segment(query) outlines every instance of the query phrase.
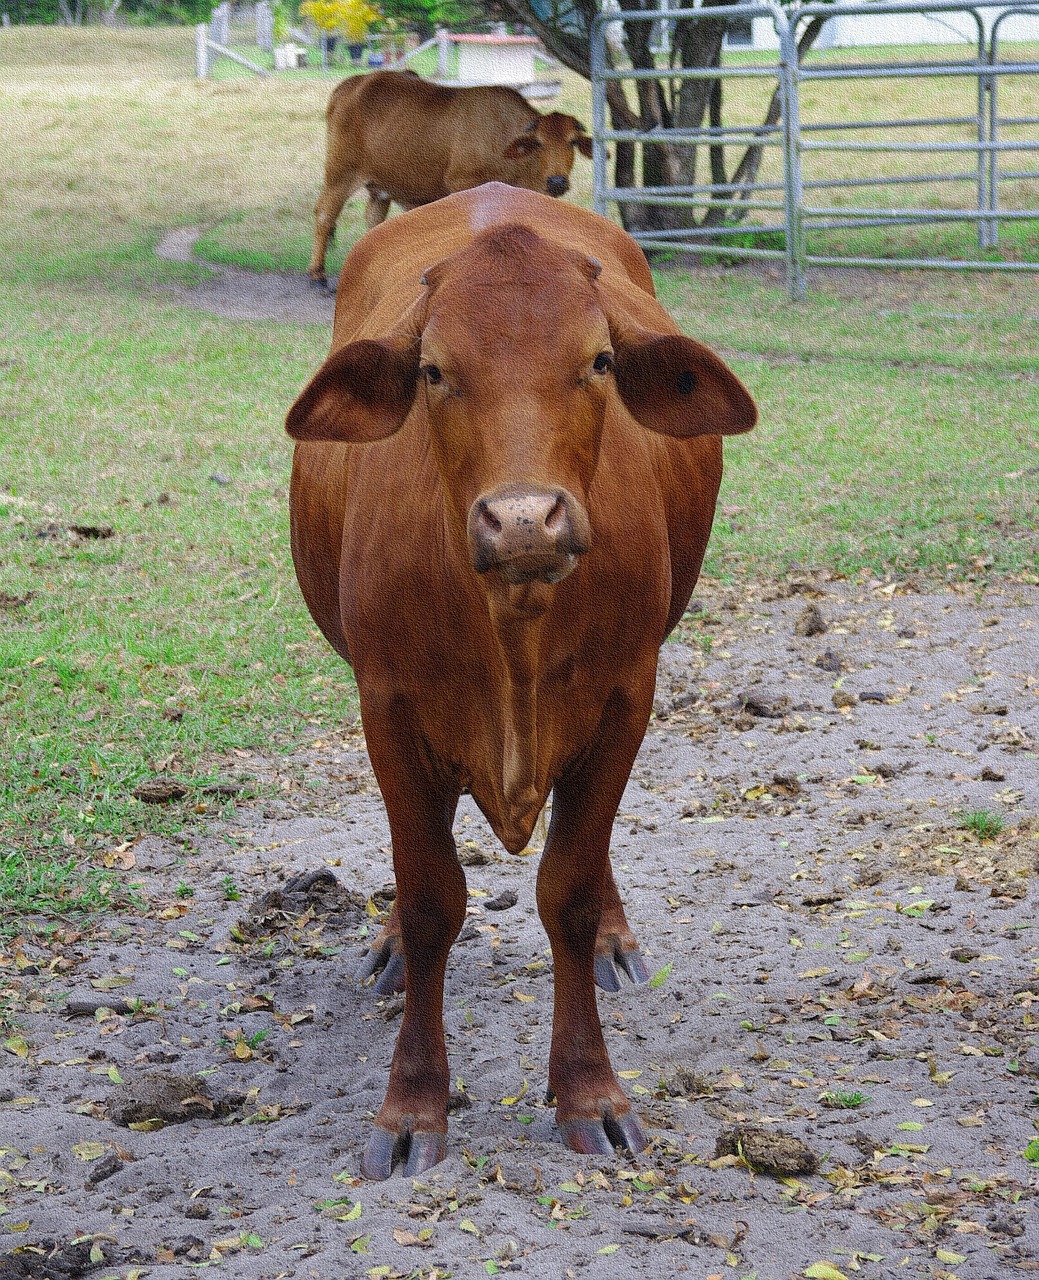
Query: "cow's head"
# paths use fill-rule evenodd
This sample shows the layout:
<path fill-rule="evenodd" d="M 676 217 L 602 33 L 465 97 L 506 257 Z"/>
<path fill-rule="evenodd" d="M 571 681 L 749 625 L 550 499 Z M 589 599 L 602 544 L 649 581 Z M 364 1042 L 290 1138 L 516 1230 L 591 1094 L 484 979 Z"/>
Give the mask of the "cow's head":
<path fill-rule="evenodd" d="M 506 225 L 481 233 L 465 249 L 425 272 L 425 293 L 396 331 L 380 341 L 360 340 L 334 352 L 289 412 L 286 428 L 295 439 L 368 443 L 394 434 L 418 404 L 419 414 L 408 429 L 427 430 L 456 529 L 467 538 L 472 567 L 505 583 L 558 582 L 570 572 L 592 543 L 586 501 L 596 468 L 604 422 L 612 410 L 616 430 L 644 428 L 674 438 L 741 433 L 752 428 L 757 414 L 751 397 L 723 362 L 703 345 L 680 335 L 643 330 L 613 309 L 608 293 L 597 285 L 600 265 L 587 255 L 544 240 L 524 226 Z"/>
<path fill-rule="evenodd" d="M 590 160 L 593 153 L 591 140 L 580 121 L 567 114 L 554 112 L 544 115 L 538 114 L 521 134 L 510 142 L 503 153 L 506 159 L 516 162 L 516 171 L 510 180 L 512 184 L 557 197 L 565 195 L 570 187 L 569 177 L 577 151 Z"/>

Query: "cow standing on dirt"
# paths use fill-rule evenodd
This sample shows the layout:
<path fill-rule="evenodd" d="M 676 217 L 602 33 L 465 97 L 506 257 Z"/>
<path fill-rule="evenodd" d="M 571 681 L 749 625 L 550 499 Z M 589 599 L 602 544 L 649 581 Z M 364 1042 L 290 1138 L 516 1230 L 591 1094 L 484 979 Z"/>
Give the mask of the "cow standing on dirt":
<path fill-rule="evenodd" d="M 361 1165 L 365 1176 L 385 1179 L 400 1160 L 407 1176 L 420 1174 L 445 1156 L 449 1073 L 442 1019 L 444 967 L 466 912 L 466 886 L 451 830 L 459 797 L 467 789 L 508 851 L 522 851 L 551 792 L 552 820 L 537 879 L 537 904 L 552 947 L 556 995 L 548 1076 L 562 1137 L 577 1152 L 611 1154 L 615 1145 L 641 1151 L 648 1141 L 610 1067 L 593 985 L 616 986 L 616 964 L 638 980 L 649 977 L 620 902 L 608 859 L 612 824 L 652 709 L 658 648 L 685 611 L 707 546 L 722 469 L 721 435 L 748 431 L 757 417 L 752 399 L 724 362 L 681 333 L 657 301 L 644 255 L 632 239 L 605 218 L 531 192 L 491 183 L 388 221 L 362 238 L 347 259 L 337 301 L 331 355 L 288 413 L 287 430 L 296 441 L 290 496 L 293 557 L 304 598 L 327 639 L 354 666 L 369 754 L 386 804 L 398 891 L 391 917 L 371 946 L 365 974 L 384 969 L 377 990 L 405 989 L 407 998 L 385 1099 Z"/>
<path fill-rule="evenodd" d="M 537 112 L 516 90 L 503 86 L 448 88 L 432 84 L 409 72 L 382 71 L 344 80 L 333 90 L 327 111 L 327 146 L 324 188 L 316 206 L 313 255 L 307 272 L 314 283 L 326 284 L 325 262 L 328 244 L 345 201 L 362 186 L 367 186 L 366 226 L 370 229 L 385 220 L 392 201 L 409 210 L 485 182 L 497 181 L 558 197 L 566 194 L 576 151 L 591 159 L 592 143 L 580 122 L 568 114 Z"/>

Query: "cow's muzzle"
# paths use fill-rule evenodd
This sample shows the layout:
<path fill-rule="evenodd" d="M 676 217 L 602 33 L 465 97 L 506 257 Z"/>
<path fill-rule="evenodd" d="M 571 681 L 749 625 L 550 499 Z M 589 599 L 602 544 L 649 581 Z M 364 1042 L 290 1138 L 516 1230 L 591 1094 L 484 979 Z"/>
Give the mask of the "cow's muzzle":
<path fill-rule="evenodd" d="M 468 535 L 473 565 L 478 573 L 499 572 L 507 583 L 516 585 L 538 581 L 546 583 L 559 582 L 571 572 L 590 545 L 590 527 L 587 514 L 581 504 L 567 489 L 509 485 L 481 496 L 473 503 L 468 516 Z"/>
<path fill-rule="evenodd" d="M 549 195 L 553 197 L 560 197 L 566 194 L 570 185 L 567 177 L 560 175 L 548 177 L 546 184 L 546 190 Z"/>

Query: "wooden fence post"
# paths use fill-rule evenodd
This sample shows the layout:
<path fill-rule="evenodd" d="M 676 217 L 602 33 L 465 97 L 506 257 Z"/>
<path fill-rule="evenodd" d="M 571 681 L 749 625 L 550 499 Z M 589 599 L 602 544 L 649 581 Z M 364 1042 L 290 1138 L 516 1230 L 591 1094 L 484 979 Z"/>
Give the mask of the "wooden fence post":
<path fill-rule="evenodd" d="M 256 42 L 259 47 L 268 53 L 273 52 L 274 45 L 273 32 L 273 15 L 271 7 L 267 0 L 259 0 L 255 7 L 256 25 Z"/>
<path fill-rule="evenodd" d="M 437 46 L 437 77 L 447 77 L 450 71 L 449 62 L 450 41 L 449 32 L 443 28 L 437 28 L 435 37 Z"/>
<path fill-rule="evenodd" d="M 207 44 L 208 38 L 208 29 L 207 24 L 201 23 L 196 25 L 196 75 L 198 79 L 207 79 L 209 71 L 209 60 Z"/>
<path fill-rule="evenodd" d="M 210 25 L 211 37 L 215 43 L 226 45 L 230 44 L 230 4 L 227 0 L 223 0 L 223 2 L 214 7 L 211 17 Z"/>

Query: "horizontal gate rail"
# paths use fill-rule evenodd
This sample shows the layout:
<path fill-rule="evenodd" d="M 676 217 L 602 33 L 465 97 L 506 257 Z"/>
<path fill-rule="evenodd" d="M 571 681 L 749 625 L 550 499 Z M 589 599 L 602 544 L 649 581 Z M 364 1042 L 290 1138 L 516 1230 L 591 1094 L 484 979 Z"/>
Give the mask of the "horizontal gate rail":
<path fill-rule="evenodd" d="M 610 203 L 693 210 L 702 217 L 731 209 L 735 219 L 727 224 L 635 228 L 632 234 L 647 249 L 688 249 L 698 256 L 785 260 L 790 296 L 804 297 L 807 267 L 835 265 L 960 270 L 1039 271 L 1039 261 L 1000 262 L 990 258 L 874 257 L 809 250 L 806 235 L 872 228 L 976 224 L 979 249 L 995 249 L 1000 225 L 1039 223 L 1036 195 L 1018 186 L 1015 200 L 1034 207 L 1007 209 L 1000 204 L 1009 184 L 1039 180 L 1039 168 L 1025 168 L 1039 152 L 1039 137 L 1007 134 L 1039 126 L 1039 115 L 1000 116 L 999 96 L 1009 77 L 1039 77 L 1039 63 L 1016 51 L 1010 60 L 1000 59 L 1000 43 L 1007 21 L 1019 15 L 1039 19 L 1039 5 L 1002 0 L 816 0 L 787 11 L 771 0 L 706 8 L 600 11 L 592 25 L 592 63 L 595 208 L 604 213 Z M 691 81 L 772 81 L 783 106 L 778 123 L 756 125 L 715 123 L 708 127 L 610 128 L 607 119 L 607 82 L 679 84 Z M 768 18 L 778 49 L 760 52 L 756 61 L 695 68 L 612 66 L 605 34 L 612 24 L 734 21 Z M 799 63 L 797 41 L 809 22 L 844 16 L 930 16 L 954 32 L 965 57 L 952 52 L 925 59 Z M 975 113 L 879 120 L 800 121 L 803 85 L 929 78 L 954 84 L 974 83 Z M 782 155 L 782 181 L 775 181 L 775 162 L 760 181 L 691 182 L 683 186 L 610 186 L 607 176 L 605 144 L 609 142 L 646 147 L 707 148 L 757 148 Z M 867 204 L 807 202 L 807 193 L 924 189 L 948 192 L 935 207 L 882 207 L 883 195 Z M 851 158 L 891 155 L 893 172 L 839 177 L 809 172 L 814 157 L 843 152 Z M 934 165 L 916 173 L 914 160 L 927 156 L 973 160 L 971 168 L 934 173 Z M 975 194 L 968 207 L 955 207 L 949 184 L 969 184 Z M 937 132 L 933 139 L 907 136 L 907 129 Z M 956 138 L 955 130 L 969 130 L 968 138 Z M 872 132 L 886 137 L 848 137 Z M 781 249 L 766 243 L 779 236 Z"/>

